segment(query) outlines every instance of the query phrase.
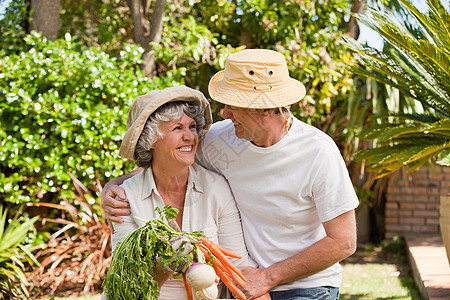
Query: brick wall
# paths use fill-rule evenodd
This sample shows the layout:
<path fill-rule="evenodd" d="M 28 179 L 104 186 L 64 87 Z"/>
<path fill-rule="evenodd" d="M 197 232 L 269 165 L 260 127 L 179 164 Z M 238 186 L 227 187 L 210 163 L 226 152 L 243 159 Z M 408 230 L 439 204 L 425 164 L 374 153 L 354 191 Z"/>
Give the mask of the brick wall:
<path fill-rule="evenodd" d="M 398 171 L 391 175 L 389 182 L 386 196 L 385 219 L 385 238 L 390 239 L 396 236 L 402 237 L 409 234 L 427 234 L 434 233 L 439 234 L 440 230 L 439 225 L 439 205 L 441 196 L 449 195 L 450 191 L 450 167 L 442 167 L 435 166 L 431 167 L 422 167 L 413 172 L 407 172 L 403 170 Z"/>

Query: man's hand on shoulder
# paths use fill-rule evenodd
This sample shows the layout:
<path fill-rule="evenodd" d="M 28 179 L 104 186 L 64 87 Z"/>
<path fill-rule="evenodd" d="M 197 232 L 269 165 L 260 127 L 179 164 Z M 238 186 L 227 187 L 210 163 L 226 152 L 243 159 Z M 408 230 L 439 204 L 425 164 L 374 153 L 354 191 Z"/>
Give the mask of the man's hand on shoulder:
<path fill-rule="evenodd" d="M 127 216 L 131 214 L 130 210 L 130 206 L 126 198 L 125 191 L 120 187 L 118 185 L 109 183 L 102 189 L 101 198 L 101 205 L 109 226 L 113 234 L 114 232 L 111 222 L 122 223 L 123 219 L 119 216 Z"/>
<path fill-rule="evenodd" d="M 144 169 L 138 168 L 131 172 L 120 177 L 112 180 L 106 184 L 102 190 L 101 195 L 101 205 L 109 226 L 112 233 L 115 233 L 111 222 L 122 223 L 124 220 L 119 216 L 127 216 L 131 214 L 130 210 L 130 206 L 128 201 L 126 201 L 126 196 L 125 192 L 119 185 L 123 183 L 126 179 L 130 178 L 139 173 Z"/>

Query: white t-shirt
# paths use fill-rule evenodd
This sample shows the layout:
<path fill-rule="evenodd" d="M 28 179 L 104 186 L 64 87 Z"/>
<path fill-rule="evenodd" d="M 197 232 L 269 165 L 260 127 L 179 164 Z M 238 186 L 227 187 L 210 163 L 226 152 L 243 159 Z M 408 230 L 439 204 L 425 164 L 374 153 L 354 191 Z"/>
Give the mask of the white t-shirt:
<path fill-rule="evenodd" d="M 202 165 L 223 175 L 228 181 L 240 211 L 245 240 L 250 256 L 260 266 L 264 268 L 294 255 L 323 238 L 326 234 L 322 224 L 358 206 L 358 200 L 347 170 L 339 150 L 331 138 L 321 131 L 294 118 L 293 123 L 287 135 L 275 145 L 266 148 L 258 147 L 246 140 L 237 138 L 231 121 L 227 120 L 215 123 L 208 132 L 197 154 L 197 158 Z M 337 263 L 329 268 L 302 280 L 278 286 L 272 291 L 321 286 L 340 286 L 342 279 L 342 267 Z"/>
<path fill-rule="evenodd" d="M 188 187 L 186 193 L 182 225 L 182 231 L 203 231 L 206 237 L 212 241 L 242 256 L 242 259 L 229 258 L 232 263 L 238 266 L 255 265 L 249 258 L 244 242 L 239 213 L 229 187 L 224 178 L 196 164 L 189 167 Z M 151 167 L 125 181 L 121 187 L 125 190 L 131 209 L 131 216 L 123 216 L 124 223 L 113 223 L 115 233 L 112 236 L 112 246 L 113 252 L 119 242 L 123 241 L 127 235 L 135 229 L 146 224 L 132 216 L 136 216 L 147 221 L 153 218 L 159 218 L 159 214 L 154 211 L 156 207 L 163 209 L 165 205 L 157 189 Z M 161 289 L 159 300 L 185 300 L 187 296 L 182 279 L 173 279 L 166 282 Z"/>

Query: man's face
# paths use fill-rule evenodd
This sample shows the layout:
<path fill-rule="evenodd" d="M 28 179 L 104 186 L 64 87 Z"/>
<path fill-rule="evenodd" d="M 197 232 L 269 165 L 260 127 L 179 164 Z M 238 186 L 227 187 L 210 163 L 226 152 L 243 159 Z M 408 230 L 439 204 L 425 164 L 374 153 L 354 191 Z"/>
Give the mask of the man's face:
<path fill-rule="evenodd" d="M 264 120 L 265 115 L 263 111 L 254 109 L 233 107 L 226 104 L 222 112 L 222 117 L 225 119 L 229 119 L 233 122 L 235 129 L 235 133 L 238 138 L 242 138 L 248 140 L 252 142 L 256 145 L 264 138 L 267 133 Z"/>

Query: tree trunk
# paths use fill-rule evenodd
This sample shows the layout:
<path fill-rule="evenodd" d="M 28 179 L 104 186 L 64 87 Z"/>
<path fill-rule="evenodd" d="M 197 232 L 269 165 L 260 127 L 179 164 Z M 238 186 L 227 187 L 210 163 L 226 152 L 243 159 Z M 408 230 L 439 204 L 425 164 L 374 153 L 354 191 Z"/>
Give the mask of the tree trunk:
<path fill-rule="evenodd" d="M 156 55 L 148 53 L 153 49 L 150 43 L 159 43 L 161 39 L 163 24 L 163 18 L 165 14 L 166 0 L 156 0 L 151 18 L 151 23 L 148 21 L 147 16 L 150 5 L 150 0 L 127 0 L 127 3 L 130 9 L 134 28 L 133 29 L 133 34 L 135 42 L 141 45 L 145 51 L 143 55 L 144 65 L 142 66 L 145 76 L 152 77 L 155 69 L 154 56 Z"/>
<path fill-rule="evenodd" d="M 239 45 L 244 45 L 248 47 L 253 41 L 253 39 L 250 33 L 244 29 L 242 29 L 240 33 L 240 41 Z"/>
<path fill-rule="evenodd" d="M 350 35 L 352 37 L 355 39 L 358 39 L 360 34 L 360 29 L 356 19 L 355 19 L 352 15 L 346 25 L 346 30 Z M 352 14 L 357 13 L 357 14 L 362 13 L 366 5 L 366 0 L 352 0 L 352 5 L 351 12 Z"/>
<path fill-rule="evenodd" d="M 50 39 L 56 39 L 60 28 L 60 22 L 61 0 L 31 0 L 32 22 L 30 30 L 34 30 L 42 33 L 43 36 Z"/>
<path fill-rule="evenodd" d="M 150 24 L 146 17 L 150 3 L 150 1 L 146 0 L 143 1 L 139 0 L 127 0 L 127 3 L 130 9 L 133 26 L 133 35 L 135 42 L 141 45 L 144 49 L 148 50 L 148 40 L 150 29 Z"/>

